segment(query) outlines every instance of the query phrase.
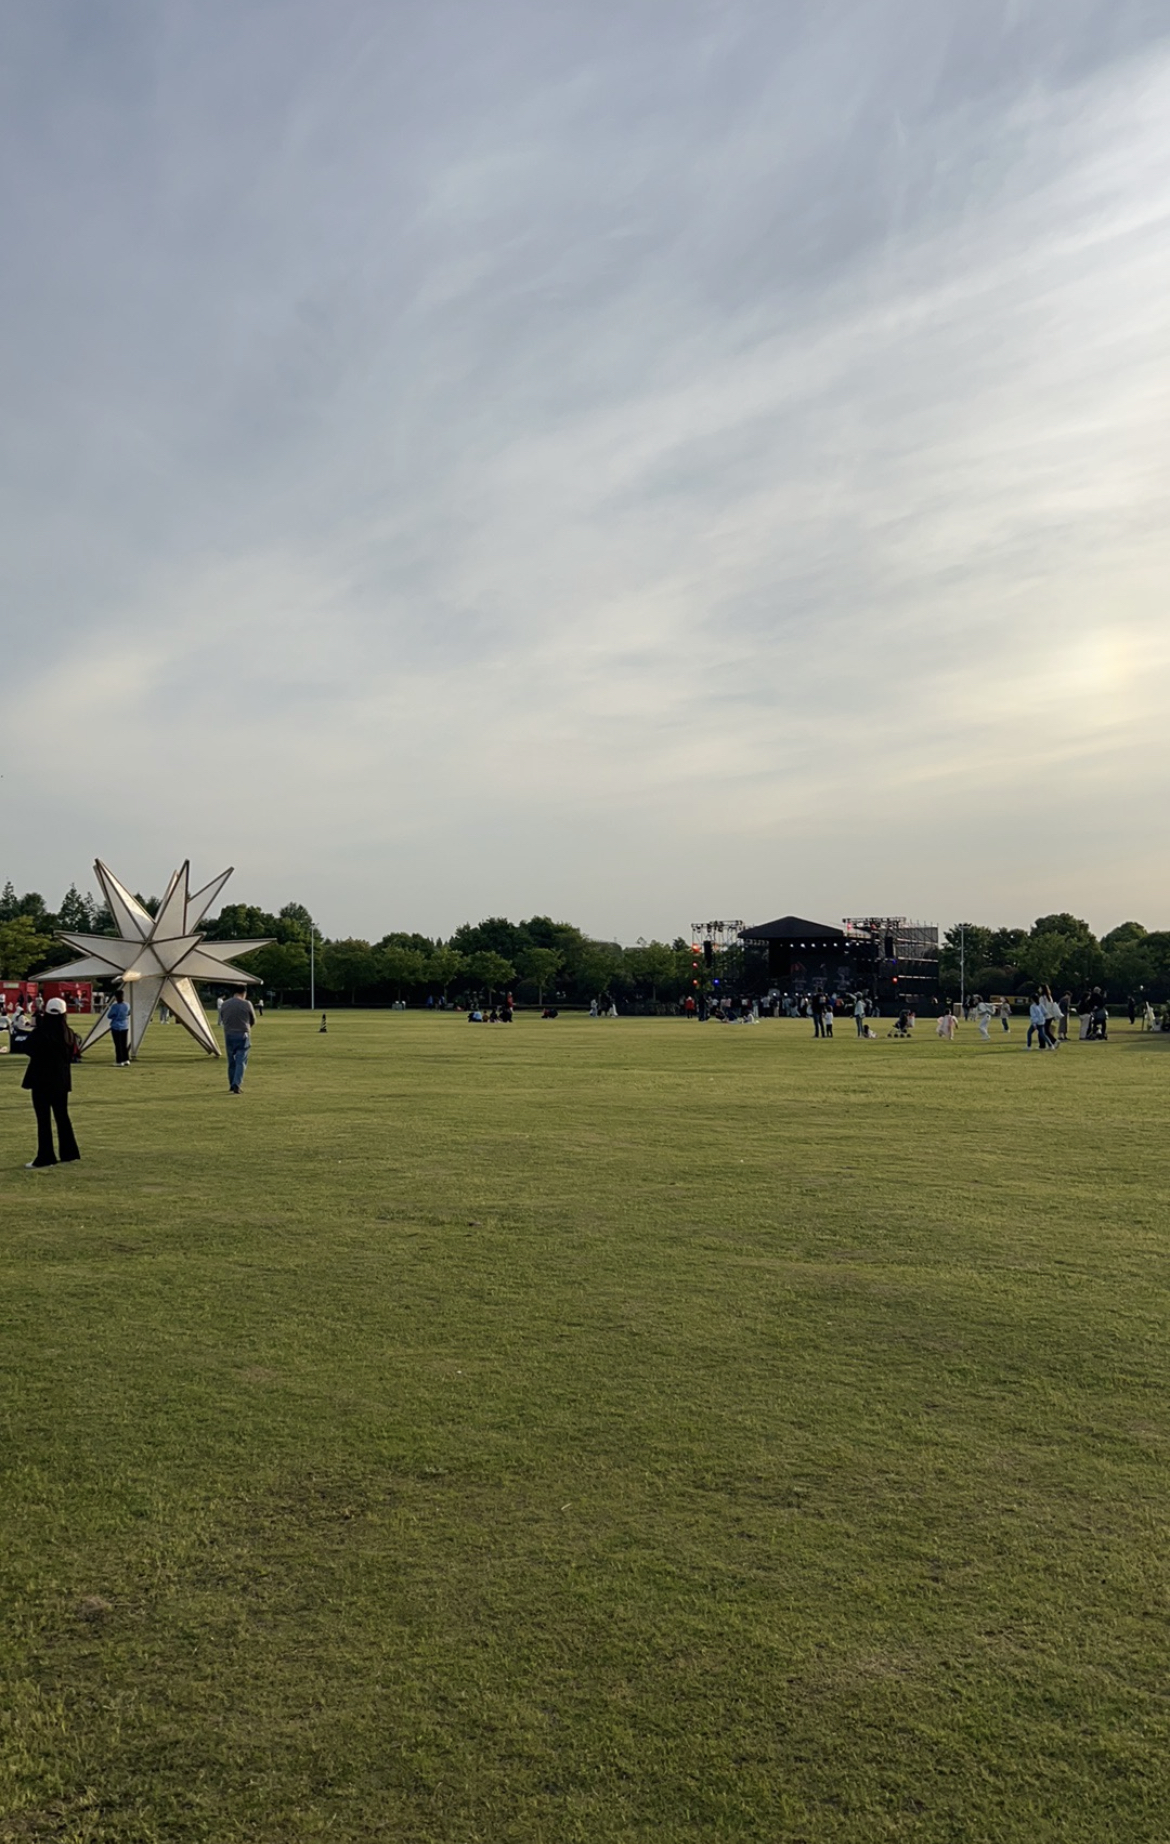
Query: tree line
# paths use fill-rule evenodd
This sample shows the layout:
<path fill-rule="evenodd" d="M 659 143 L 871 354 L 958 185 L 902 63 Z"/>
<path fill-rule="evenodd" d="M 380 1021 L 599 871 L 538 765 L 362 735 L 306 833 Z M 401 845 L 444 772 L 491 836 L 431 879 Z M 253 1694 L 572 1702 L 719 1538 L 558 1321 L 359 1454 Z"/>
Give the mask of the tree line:
<path fill-rule="evenodd" d="M 353 937 L 332 939 L 316 934 L 307 907 L 291 901 L 274 914 L 245 903 L 230 903 L 200 927 L 211 940 L 273 938 L 270 946 L 240 958 L 238 965 L 257 976 L 276 997 L 301 1003 L 310 991 L 310 967 L 320 1003 L 388 1004 L 398 1000 L 459 999 L 514 991 L 521 999 L 581 1005 L 603 993 L 644 1003 L 675 1004 L 691 986 L 692 962 L 690 942 L 639 941 L 633 948 L 593 939 L 573 925 L 538 916 L 516 923 L 497 917 L 462 926 L 446 939 L 395 930 L 375 942 Z M 55 913 L 36 892 L 18 897 L 10 881 L 0 894 L 0 975 L 10 979 L 44 975 L 76 956 L 53 938 L 58 927 L 91 934 L 115 933 L 108 909 L 72 885 Z M 137 897 L 152 914 L 159 907 L 156 897 Z"/>
<path fill-rule="evenodd" d="M 376 941 L 316 936 L 306 906 L 291 901 L 275 915 L 249 904 L 231 903 L 201 926 L 214 939 L 272 937 L 274 944 L 240 960 L 276 997 L 301 1003 L 310 989 L 310 937 L 317 994 L 323 1003 L 383 1004 L 494 995 L 512 989 L 521 1000 L 581 1004 L 603 993 L 641 1004 L 675 1005 L 692 987 L 692 945 L 679 937 L 669 943 L 641 940 L 631 947 L 594 939 L 572 925 L 540 915 L 515 924 L 500 916 L 461 926 L 447 939 L 394 931 Z M 1142 994 L 1156 1000 L 1170 1000 L 1170 931 L 1148 931 L 1138 922 L 1124 922 L 1098 940 L 1084 920 L 1065 912 L 1038 918 L 1030 930 L 964 923 L 946 929 L 940 948 L 940 982 L 945 993 L 958 994 L 963 961 L 967 992 L 1017 993 L 1041 984 L 1076 994 L 1100 984 L 1116 999 Z M 34 891 L 18 897 L 10 880 L 0 893 L 0 975 L 9 979 L 45 974 L 75 956 L 54 938 L 57 928 L 95 934 L 115 932 L 105 905 L 71 885 L 55 912 Z M 138 897 L 151 913 L 159 907 L 156 897 Z"/>
<path fill-rule="evenodd" d="M 1136 921 L 1126 921 L 1098 939 L 1085 921 L 1066 912 L 1039 917 L 1030 930 L 991 927 L 972 923 L 957 924 L 945 931 L 940 949 L 940 983 L 946 993 L 959 994 L 961 968 L 964 964 L 966 993 L 1013 994 L 1046 985 L 1055 993 L 1071 992 L 1076 997 L 1099 985 L 1116 1001 L 1139 995 L 1155 1000 L 1170 1000 L 1170 930 L 1150 931 Z"/>
<path fill-rule="evenodd" d="M 538 916 L 516 923 L 500 916 L 462 925 L 447 939 L 394 930 L 374 943 L 360 938 L 317 939 L 313 945 L 316 992 L 350 1004 L 373 1004 L 493 996 L 511 991 L 526 1002 L 582 1004 L 603 993 L 645 1003 L 676 1003 L 691 982 L 691 945 L 679 939 L 670 944 L 643 940 L 631 948 L 591 938 L 572 924 Z M 274 945 L 240 959 L 239 965 L 257 973 L 269 989 L 297 1000 L 308 991 L 310 919 L 301 905 L 289 904 L 274 916 L 246 904 L 230 904 L 205 929 L 208 936 L 223 939 L 274 935 Z"/>

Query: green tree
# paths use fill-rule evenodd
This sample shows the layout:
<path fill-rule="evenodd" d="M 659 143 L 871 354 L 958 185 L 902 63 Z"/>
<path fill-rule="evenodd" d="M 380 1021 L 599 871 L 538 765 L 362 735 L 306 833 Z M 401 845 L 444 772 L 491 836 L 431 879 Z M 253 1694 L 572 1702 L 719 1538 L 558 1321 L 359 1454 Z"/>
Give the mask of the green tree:
<path fill-rule="evenodd" d="M 982 966 L 969 975 L 968 986 L 970 991 L 978 992 L 982 997 L 996 995 L 1013 994 L 1019 982 L 1019 968 L 996 966 Z"/>
<path fill-rule="evenodd" d="M 278 940 L 291 944 L 297 940 L 308 944 L 313 926 L 312 919 L 305 905 L 294 902 L 283 905 L 276 919 Z"/>
<path fill-rule="evenodd" d="M 589 999 L 607 992 L 628 991 L 632 983 L 630 971 L 626 966 L 624 950 L 616 942 L 586 941 L 584 951 L 575 970 L 575 997 Z"/>
<path fill-rule="evenodd" d="M 425 979 L 429 958 L 423 951 L 390 938 L 377 949 L 377 956 L 380 978 L 393 986 L 397 999 L 402 997 L 404 988 L 409 989 L 417 986 Z"/>
<path fill-rule="evenodd" d="M 0 923 L 0 977 L 17 980 L 25 978 L 53 946 L 52 937 L 38 931 L 31 917 L 18 914 L 11 919 Z"/>
<path fill-rule="evenodd" d="M 18 901 L 12 881 L 8 880 L 0 893 L 0 921 L 9 921 L 18 914 Z"/>
<path fill-rule="evenodd" d="M 477 987 L 485 991 L 490 999 L 494 992 L 506 989 L 516 972 L 514 964 L 501 955 L 491 950 L 482 950 L 471 954 L 467 958 L 467 971 Z"/>
<path fill-rule="evenodd" d="M 1144 937 L 1142 946 L 1149 959 L 1152 971 L 1151 976 L 1154 996 L 1160 998 L 1170 998 L 1170 931 L 1152 931 Z"/>
<path fill-rule="evenodd" d="M 379 955 L 369 942 L 358 938 L 349 938 L 338 941 L 327 941 L 318 951 L 319 980 L 329 991 L 348 993 L 350 1004 L 356 1003 L 357 992 L 376 986 L 383 975 Z"/>
<path fill-rule="evenodd" d="M 281 994 L 307 991 L 309 984 L 309 959 L 307 947 L 299 941 L 289 942 L 278 942 L 241 958 L 239 965 L 247 971 L 256 973 L 266 988 Z"/>
<path fill-rule="evenodd" d="M 43 931 L 50 931 L 55 924 L 55 919 L 47 909 L 44 899 L 38 892 L 28 892 L 17 900 L 15 915 L 27 917 L 35 926 Z"/>
<path fill-rule="evenodd" d="M 1054 988 L 1060 986 L 1060 974 L 1068 956 L 1068 938 L 1055 931 L 1040 930 L 1030 934 L 1021 948 L 1019 958 L 1020 970 L 1033 985 L 1048 985 Z"/>
<path fill-rule="evenodd" d="M 560 968 L 562 959 L 561 953 L 556 948 L 533 946 L 522 949 L 517 962 L 518 970 L 523 978 L 533 983 L 537 989 L 538 1003 L 543 1005 L 545 989 L 553 983 Z"/>
<path fill-rule="evenodd" d="M 485 919 L 476 925 L 464 924 L 453 933 L 449 944 L 460 952 L 469 956 L 490 951 L 512 962 L 513 973 L 517 956 L 528 943 L 525 932 L 505 918 L 496 917 Z"/>
<path fill-rule="evenodd" d="M 392 945 L 404 948 L 426 956 L 431 953 L 435 945 L 430 938 L 418 932 L 392 931 L 382 938 L 380 946 Z"/>
<path fill-rule="evenodd" d="M 519 927 L 528 945 L 555 950 L 561 955 L 563 967 L 575 966 L 587 944 L 587 939 L 580 930 L 565 922 L 556 922 L 546 916 L 534 916 L 521 923 Z"/>
<path fill-rule="evenodd" d="M 466 958 L 452 947 L 437 942 L 426 957 L 424 977 L 427 983 L 439 987 L 445 998 L 452 982 L 465 972 L 467 965 Z"/>
<path fill-rule="evenodd" d="M 663 988 L 671 996 L 677 996 L 681 976 L 679 955 L 672 946 L 656 940 L 648 942 L 643 940 L 625 951 L 623 965 L 636 990 L 656 1002 Z M 688 949 L 686 964 L 689 973 L 690 959 Z"/>
<path fill-rule="evenodd" d="M 1027 931 L 1016 928 L 1002 928 L 993 931 L 991 935 L 989 959 L 994 965 L 1012 970 L 1018 966 L 1018 956 L 1021 945 L 1027 939 Z"/>
<path fill-rule="evenodd" d="M 217 917 L 205 919 L 200 926 L 201 932 L 211 939 L 221 940 L 236 939 L 252 939 L 264 937 L 279 937 L 278 919 L 255 906 L 241 903 L 225 905 Z"/>
<path fill-rule="evenodd" d="M 1109 989 L 1115 994 L 1135 995 L 1154 986 L 1157 978 L 1157 959 L 1149 944 L 1151 938 L 1142 924 L 1130 921 L 1118 926 L 1102 938 L 1101 945 L 1104 963 L 1104 978 Z"/>
<path fill-rule="evenodd" d="M 1059 912 L 1036 919 L 1031 932 L 1033 936 L 1044 934 L 1060 934 L 1078 943 L 1085 942 L 1096 942 L 1087 922 L 1067 912 Z"/>
<path fill-rule="evenodd" d="M 1101 938 L 1101 948 L 1107 952 L 1122 946 L 1127 946 L 1143 942 L 1147 939 L 1148 932 L 1143 925 L 1135 921 L 1126 921 L 1116 927 Z"/>
<path fill-rule="evenodd" d="M 967 990 L 974 990 L 971 977 L 974 969 L 982 965 L 992 964 L 994 957 L 992 950 L 993 931 L 988 927 L 967 922 L 953 925 L 945 931 L 940 948 L 939 966 L 940 978 L 945 988 L 958 991 L 961 967 L 965 965 Z"/>
<path fill-rule="evenodd" d="M 1039 918 L 1019 950 L 1018 963 L 1020 970 L 1032 983 L 1049 985 L 1056 991 L 1070 990 L 1075 994 L 1101 981 L 1104 976 L 1104 959 L 1099 944 L 1086 923 L 1065 912 Z"/>
<path fill-rule="evenodd" d="M 62 901 L 57 914 L 58 927 L 68 931 L 86 933 L 91 932 L 92 912 L 92 904 L 89 899 L 81 896 L 75 884 L 71 884 Z"/>

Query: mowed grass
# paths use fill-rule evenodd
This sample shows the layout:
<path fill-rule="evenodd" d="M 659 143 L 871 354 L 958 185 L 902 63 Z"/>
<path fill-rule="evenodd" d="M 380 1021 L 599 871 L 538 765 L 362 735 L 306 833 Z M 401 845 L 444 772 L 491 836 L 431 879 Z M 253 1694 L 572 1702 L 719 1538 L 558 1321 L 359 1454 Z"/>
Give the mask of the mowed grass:
<path fill-rule="evenodd" d="M 104 1047 L 76 1080 L 81 1166 L 26 1175 L 33 1125 L 18 1058 L 0 1060 L 4 1184 L 2 1838 L 114 1844 L 373 1839 L 607 1844 L 612 1840 L 1127 1840 L 1170 1839 L 1167 1286 L 1169 1041 L 1115 1029 L 1113 1042 L 1025 1056 L 1020 1022 L 1008 1039 L 857 1043 L 851 1025 L 821 1044 L 805 1025 L 518 1019 L 512 1028 L 470 1028 L 460 1017 L 334 1012 L 327 1036 L 303 1013 L 263 1021 L 242 1098 L 179 1030 L 153 1027 L 138 1065 L 116 1073 Z"/>

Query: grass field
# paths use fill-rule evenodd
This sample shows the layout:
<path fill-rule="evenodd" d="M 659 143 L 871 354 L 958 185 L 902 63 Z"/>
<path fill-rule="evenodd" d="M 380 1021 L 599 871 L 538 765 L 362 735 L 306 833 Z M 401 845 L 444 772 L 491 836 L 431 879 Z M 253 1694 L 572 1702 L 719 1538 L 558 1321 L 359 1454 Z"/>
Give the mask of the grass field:
<path fill-rule="evenodd" d="M 4 1193 L 2 1838 L 112 1844 L 379 1839 L 499 1844 L 721 1839 L 1164 1844 L 1170 1837 L 1167 1334 L 1169 1040 L 1114 1029 L 1114 1041 L 1025 1056 L 1022 1037 L 901 1042 L 813 1041 L 808 1026 L 519 1018 L 511 1030 L 416 1014 L 334 1014 L 326 1037 L 304 1013 L 262 1023 L 242 1098 L 179 1030 L 153 1027 L 138 1065 L 115 1073 L 106 1046 L 76 1079 L 81 1166 L 25 1174 L 35 1141 L 18 1058 L 0 1059 Z"/>

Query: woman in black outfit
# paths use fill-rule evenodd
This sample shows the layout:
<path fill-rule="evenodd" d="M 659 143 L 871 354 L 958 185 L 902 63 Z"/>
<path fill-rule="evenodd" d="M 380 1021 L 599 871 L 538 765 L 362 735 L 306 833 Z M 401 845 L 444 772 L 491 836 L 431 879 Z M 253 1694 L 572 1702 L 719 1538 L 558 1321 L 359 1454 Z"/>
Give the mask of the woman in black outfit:
<path fill-rule="evenodd" d="M 61 1162 L 77 1161 L 80 1155 L 68 1110 L 73 1052 L 73 1034 L 68 1028 L 64 1000 L 50 999 L 27 1042 L 26 1051 L 29 1061 L 21 1087 L 30 1090 L 38 1129 L 37 1157 L 29 1163 L 28 1169 L 43 1168 L 59 1162 L 53 1146 L 52 1119 L 56 1120 Z"/>

